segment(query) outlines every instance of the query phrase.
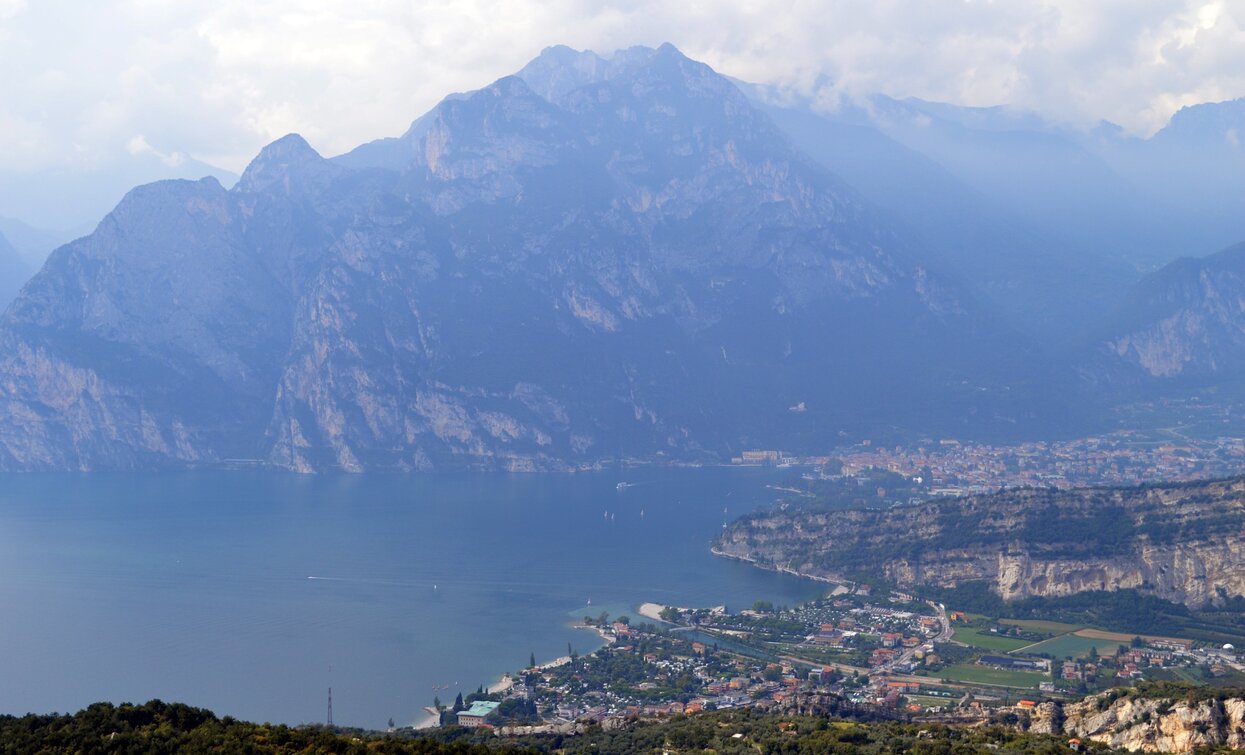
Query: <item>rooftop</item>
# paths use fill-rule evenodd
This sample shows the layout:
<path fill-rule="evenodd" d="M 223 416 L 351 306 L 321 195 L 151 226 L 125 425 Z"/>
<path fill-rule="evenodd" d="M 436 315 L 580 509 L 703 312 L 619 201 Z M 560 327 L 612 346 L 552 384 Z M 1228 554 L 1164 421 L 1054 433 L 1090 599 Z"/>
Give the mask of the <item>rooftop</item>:
<path fill-rule="evenodd" d="M 473 702 L 469 708 L 460 712 L 459 716 L 485 717 L 498 708 L 500 703 L 489 701 L 480 701 L 478 700 Z"/>

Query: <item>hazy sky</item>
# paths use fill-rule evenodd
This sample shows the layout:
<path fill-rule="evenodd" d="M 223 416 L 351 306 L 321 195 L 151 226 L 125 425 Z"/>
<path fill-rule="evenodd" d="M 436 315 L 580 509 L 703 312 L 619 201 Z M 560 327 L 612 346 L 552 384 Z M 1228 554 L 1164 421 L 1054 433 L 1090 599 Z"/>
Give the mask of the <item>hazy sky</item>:
<path fill-rule="evenodd" d="M 121 154 L 153 151 L 175 161 L 183 153 L 238 171 L 265 142 L 297 130 L 324 154 L 336 154 L 366 140 L 398 133 L 447 92 L 475 88 L 518 69 L 545 46 L 558 43 L 605 52 L 636 44 L 672 42 L 689 55 L 742 79 L 794 87 L 831 104 L 840 96 L 876 92 L 976 105 L 1009 104 L 1034 109 L 1052 119 L 1085 124 L 1105 117 L 1141 134 L 1157 130 L 1180 105 L 1245 96 L 1245 0 L 933 0 L 767 1 L 430 0 L 0 0 L 0 169 L 31 169 L 105 161 Z"/>

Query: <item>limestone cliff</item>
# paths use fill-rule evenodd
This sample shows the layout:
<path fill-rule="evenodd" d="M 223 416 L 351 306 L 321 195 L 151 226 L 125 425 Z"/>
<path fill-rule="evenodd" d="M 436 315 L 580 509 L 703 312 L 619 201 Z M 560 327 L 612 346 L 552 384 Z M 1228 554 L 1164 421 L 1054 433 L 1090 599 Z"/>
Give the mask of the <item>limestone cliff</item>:
<path fill-rule="evenodd" d="M 954 587 L 968 581 L 987 581 L 1006 601 L 1033 596 L 1055 597 L 1095 590 L 1135 589 L 1196 607 L 1245 593 L 1245 479 L 1133 488 L 1094 488 L 1068 491 L 1022 490 L 932 502 L 886 510 L 793 510 L 762 513 L 743 518 L 724 531 L 716 547 L 721 554 L 823 576 L 868 572 L 881 574 L 900 585 Z"/>
<path fill-rule="evenodd" d="M 1148 752 L 1189 752 L 1201 748 L 1245 748 L 1245 700 L 1236 695 L 1192 694 L 1185 697 L 1155 697 L 1129 692 L 1114 691 L 1092 696 L 1076 703 L 1046 702 L 1035 708 L 1030 732 L 1058 734 L 1101 743 L 1115 749 Z"/>

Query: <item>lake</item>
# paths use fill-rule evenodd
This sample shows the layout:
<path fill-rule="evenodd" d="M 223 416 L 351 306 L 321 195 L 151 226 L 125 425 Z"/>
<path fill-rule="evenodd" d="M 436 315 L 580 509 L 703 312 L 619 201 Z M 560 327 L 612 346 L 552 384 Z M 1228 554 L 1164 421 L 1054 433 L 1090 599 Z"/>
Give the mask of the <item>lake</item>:
<path fill-rule="evenodd" d="M 400 724 L 415 722 L 437 694 L 445 702 L 526 664 L 532 652 L 541 661 L 600 646 L 596 634 L 569 625 L 584 614 L 633 612 L 641 602 L 742 607 L 761 599 L 789 605 L 819 594 L 818 584 L 711 556 L 707 545 L 725 521 L 777 498 L 765 485 L 782 478 L 776 471 L 737 469 L 669 470 L 647 469 L 568 475 L 305 476 L 243 472 L 0 476 L 0 713 L 69 712 L 96 701 L 179 701 L 250 720 L 295 723 L 324 721 L 330 685 L 335 724 L 380 728 L 391 717 Z"/>

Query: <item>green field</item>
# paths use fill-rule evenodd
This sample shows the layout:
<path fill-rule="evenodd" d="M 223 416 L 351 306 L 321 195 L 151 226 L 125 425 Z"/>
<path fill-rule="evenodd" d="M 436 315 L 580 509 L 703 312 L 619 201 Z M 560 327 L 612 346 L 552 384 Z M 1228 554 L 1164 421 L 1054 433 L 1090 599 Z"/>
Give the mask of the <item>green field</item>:
<path fill-rule="evenodd" d="M 1030 631 L 1054 634 L 1064 634 L 1082 629 L 1085 625 L 1070 624 L 1044 620 L 1033 620 L 1001 619 L 1000 623 L 1019 627 Z"/>
<path fill-rule="evenodd" d="M 1114 656 L 1121 642 L 1114 640 L 1097 639 L 1081 637 L 1073 634 L 1066 634 L 1030 646 L 1025 649 L 1025 653 L 1034 655 L 1045 653 L 1057 659 L 1068 657 L 1078 658 L 1088 655 L 1091 648 L 1096 648 L 1099 656 Z"/>
<path fill-rule="evenodd" d="M 949 698 L 908 694 L 906 696 L 909 702 L 926 707 L 948 708 L 957 702 L 957 698 Z"/>
<path fill-rule="evenodd" d="M 995 669 L 989 667 L 966 663 L 948 666 L 934 673 L 937 677 L 953 681 L 1028 689 L 1035 688 L 1043 681 L 1048 681 L 1049 677 L 1044 673 Z"/>
<path fill-rule="evenodd" d="M 991 633 L 986 629 L 977 627 L 967 627 L 961 626 L 954 629 L 953 639 L 973 647 L 990 650 L 1009 652 L 1025 646 L 1031 644 L 1028 640 L 1002 636 Z"/>

